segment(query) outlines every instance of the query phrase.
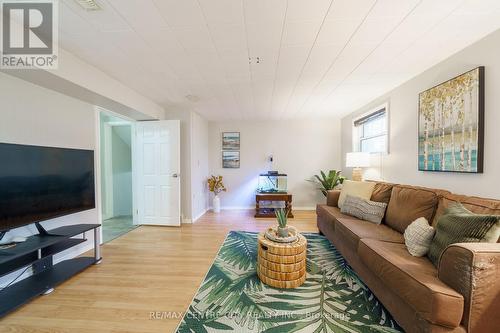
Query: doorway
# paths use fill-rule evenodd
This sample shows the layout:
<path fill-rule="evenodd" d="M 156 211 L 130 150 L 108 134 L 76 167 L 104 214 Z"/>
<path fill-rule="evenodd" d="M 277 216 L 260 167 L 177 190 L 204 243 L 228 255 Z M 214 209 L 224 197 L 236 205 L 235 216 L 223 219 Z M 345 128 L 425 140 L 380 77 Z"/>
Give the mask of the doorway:
<path fill-rule="evenodd" d="M 105 112 L 100 112 L 100 119 L 101 189 L 102 197 L 101 201 L 102 217 L 102 228 L 103 244 L 123 235 L 136 228 L 133 222 L 132 165 L 132 122 L 126 120 Z"/>

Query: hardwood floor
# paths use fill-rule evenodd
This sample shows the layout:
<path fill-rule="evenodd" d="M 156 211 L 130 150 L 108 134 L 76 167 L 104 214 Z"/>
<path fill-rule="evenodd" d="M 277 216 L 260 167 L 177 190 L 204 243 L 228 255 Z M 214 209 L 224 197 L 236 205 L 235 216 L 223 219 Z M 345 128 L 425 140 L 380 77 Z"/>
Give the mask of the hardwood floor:
<path fill-rule="evenodd" d="M 274 219 L 255 219 L 252 211 L 224 211 L 219 214 L 207 213 L 195 223 L 178 228 L 143 226 L 102 246 L 103 263 L 90 268 L 58 287 L 52 294 L 40 297 L 0 320 L 0 332 L 44 332 L 48 333 L 109 332 L 117 333 L 138 332 L 144 333 L 155 332 L 165 333 L 174 331 L 202 281 L 227 233 L 231 230 L 260 231 L 274 223 Z M 290 220 L 290 224 L 305 232 L 317 232 L 315 211 L 294 211 L 295 218 Z M 153 312 L 161 312 L 157 319 L 151 318 Z M 172 312 L 170 318 L 163 313 Z"/>

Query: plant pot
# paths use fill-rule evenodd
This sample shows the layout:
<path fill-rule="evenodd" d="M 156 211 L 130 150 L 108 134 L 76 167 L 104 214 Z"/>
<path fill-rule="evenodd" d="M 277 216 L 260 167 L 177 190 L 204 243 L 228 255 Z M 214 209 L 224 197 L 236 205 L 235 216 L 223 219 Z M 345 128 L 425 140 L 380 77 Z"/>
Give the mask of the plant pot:
<path fill-rule="evenodd" d="M 284 228 L 278 226 L 277 232 L 278 230 L 278 235 L 279 237 L 283 237 L 284 238 L 289 236 L 289 231 L 288 227 L 284 227 Z"/>
<path fill-rule="evenodd" d="M 220 197 L 219 199 L 218 195 L 215 195 L 213 199 L 213 206 L 212 204 L 213 212 L 216 213 L 220 213 Z"/>

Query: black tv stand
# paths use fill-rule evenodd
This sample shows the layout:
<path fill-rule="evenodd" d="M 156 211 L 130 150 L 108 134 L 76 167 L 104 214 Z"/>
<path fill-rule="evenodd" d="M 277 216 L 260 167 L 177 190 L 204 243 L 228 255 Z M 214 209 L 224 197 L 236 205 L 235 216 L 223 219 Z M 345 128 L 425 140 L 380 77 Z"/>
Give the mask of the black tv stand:
<path fill-rule="evenodd" d="M 0 250 L 0 277 L 29 266 L 33 267 L 33 275 L 12 285 L 0 290 L 0 318 L 39 295 L 50 293 L 55 287 L 93 264 L 99 264 L 102 260 L 100 252 L 100 224 L 78 224 L 61 227 L 28 237 L 26 241 L 11 248 Z M 52 264 L 54 255 L 86 241 L 86 233 L 92 231 L 94 235 L 94 257 L 79 257 L 62 261 L 56 264 Z"/>
<path fill-rule="evenodd" d="M 50 233 L 39 223 L 41 222 L 35 222 L 35 226 L 40 235 L 44 236 L 55 235 Z"/>

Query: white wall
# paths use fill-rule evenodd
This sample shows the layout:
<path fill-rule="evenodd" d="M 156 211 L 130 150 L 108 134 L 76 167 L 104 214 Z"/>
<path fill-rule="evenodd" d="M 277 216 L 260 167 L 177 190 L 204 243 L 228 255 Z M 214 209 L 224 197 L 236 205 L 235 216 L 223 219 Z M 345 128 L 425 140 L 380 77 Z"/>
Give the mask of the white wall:
<path fill-rule="evenodd" d="M 249 208 L 255 206 L 255 193 L 258 182 L 258 175 L 269 170 L 268 156 L 273 153 L 274 159 L 274 169 L 284 173 L 288 174 L 288 190 L 293 196 L 293 206 L 297 209 L 314 209 L 316 204 L 325 200 L 319 191 L 315 190 L 315 186 L 306 180 L 321 170 L 340 169 L 340 121 L 336 119 L 326 119 L 314 121 L 302 120 L 266 121 L 211 122 L 209 129 L 209 147 L 210 173 L 216 175 L 222 175 L 228 192 L 221 194 L 221 202 L 222 208 Z M 239 169 L 222 169 L 221 154 L 221 133 L 225 131 L 239 131 L 241 136 L 241 151 L 240 155 L 241 165 Z"/>
<path fill-rule="evenodd" d="M 352 150 L 352 124 L 353 118 L 386 101 L 390 102 L 390 154 L 382 156 L 379 160 L 377 168 L 370 170 L 372 177 L 379 178 L 392 182 L 403 183 L 447 189 L 457 193 L 489 197 L 500 198 L 500 178 L 498 174 L 500 167 L 500 158 L 498 147 L 500 140 L 500 133 L 498 129 L 500 122 L 500 96 L 498 92 L 500 88 L 500 30 L 477 42 L 423 73 L 350 115 L 342 119 L 342 149 L 343 165 L 345 165 L 345 153 Z M 425 90 L 478 66 L 485 66 L 485 131 L 484 174 L 465 174 L 422 172 L 418 171 L 417 158 L 418 149 L 417 134 L 418 94 Z"/>
<path fill-rule="evenodd" d="M 122 126 L 113 126 L 111 130 L 112 134 L 111 138 L 112 142 L 112 159 L 113 193 L 113 210 L 114 216 L 123 216 L 132 215 L 132 160 L 130 143 L 131 143 L 131 125 L 124 125 Z"/>
<path fill-rule="evenodd" d="M 208 173 L 208 123 L 206 119 L 194 112 L 189 110 L 170 110 L 165 112 L 165 119 L 180 120 L 181 134 L 181 209 L 182 219 L 184 223 L 189 223 L 194 221 L 202 215 L 208 208 L 208 194 L 206 190 L 206 181 Z"/>
<path fill-rule="evenodd" d="M 0 142 L 84 149 L 95 149 L 95 115 L 93 106 L 55 92 L 34 85 L 13 77 L 0 73 Z M 98 213 L 97 208 L 41 223 L 47 230 L 63 225 L 82 223 L 98 223 Z M 81 253 L 93 245 L 92 235 L 88 234 L 89 240 L 75 248 L 66 251 L 62 255 L 74 256 Z M 12 230 L 8 235 L 15 235 L 26 236 L 36 233 L 35 227 L 32 225 Z M 8 283 L 17 273 L 1 278 L 0 285 Z"/>
<path fill-rule="evenodd" d="M 192 204 L 191 211 L 192 220 L 195 221 L 209 209 L 209 194 L 207 186 L 207 179 L 209 172 L 209 161 L 208 157 L 209 145 L 208 140 L 209 134 L 209 125 L 208 121 L 196 113 L 191 113 L 191 206 Z"/>
<path fill-rule="evenodd" d="M 181 217 L 184 222 L 191 222 L 191 113 L 188 111 L 174 110 L 170 110 L 165 113 L 165 119 L 170 120 L 180 120 L 180 156 L 181 160 L 180 163 L 181 171 L 180 169 L 181 199 Z"/>

